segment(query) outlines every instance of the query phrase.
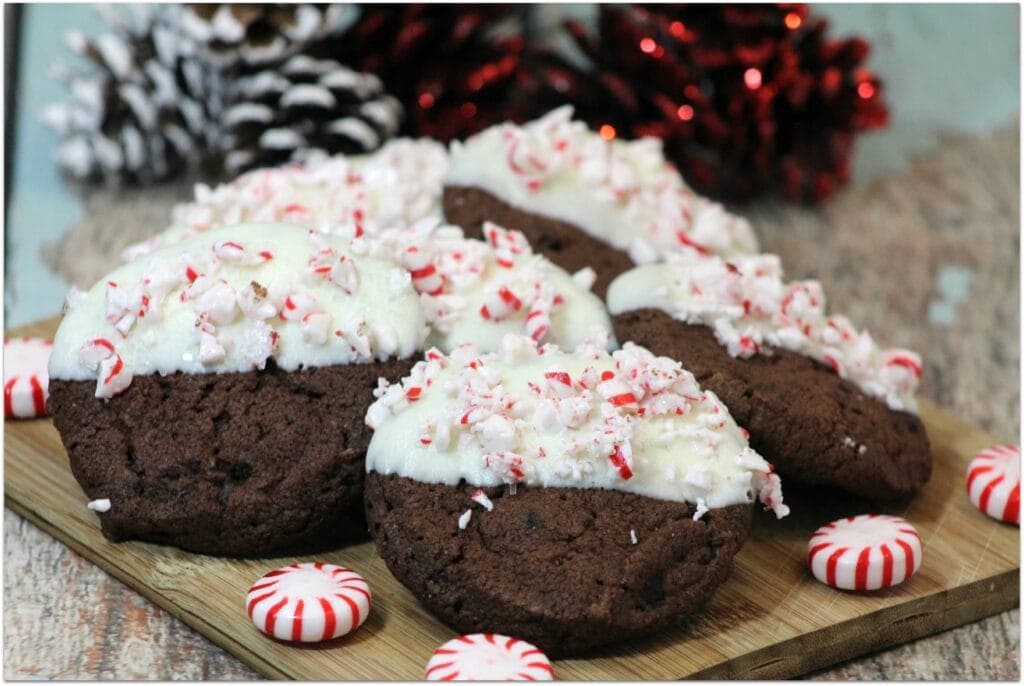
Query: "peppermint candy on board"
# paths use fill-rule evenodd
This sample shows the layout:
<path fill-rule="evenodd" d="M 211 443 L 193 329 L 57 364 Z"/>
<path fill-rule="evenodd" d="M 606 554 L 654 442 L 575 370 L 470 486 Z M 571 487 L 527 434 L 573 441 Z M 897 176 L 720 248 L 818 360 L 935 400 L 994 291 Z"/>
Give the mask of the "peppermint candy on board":
<path fill-rule="evenodd" d="M 550 662 L 543 652 L 530 643 L 514 638 L 497 634 L 469 634 L 452 639 L 437 649 L 427 663 L 425 677 L 429 681 L 530 681 L 553 680 L 554 676 Z"/>
<path fill-rule="evenodd" d="M 289 565 L 270 572 L 253 585 L 246 596 L 247 614 L 259 630 L 277 639 L 300 642 L 315 642 L 329 640 L 352 632 L 364 622 L 371 608 L 371 596 L 368 584 L 359 574 L 347 568 L 316 562 Z"/>
<path fill-rule="evenodd" d="M 813 533 L 808 544 L 808 565 L 814 577 L 823 583 L 840 589 L 861 591 L 876 590 L 896 585 L 910 578 L 920 567 L 922 560 L 922 544 L 919 534 L 905 519 L 889 515 L 868 514 L 836 520 L 822 527 Z"/>
<path fill-rule="evenodd" d="M 46 412 L 45 408 L 48 395 L 48 364 L 53 342 L 42 338 L 23 337 L 9 340 L 4 342 L 4 401 L 6 418 L 31 418 L 43 416 Z"/>
<path fill-rule="evenodd" d="M 985 449 L 976 454 L 968 465 L 966 487 L 971 502 L 980 510 L 990 517 L 1005 522 L 1020 525 L 1020 463 L 1021 455 L 1019 446 L 1011 445 L 997 445 Z"/>

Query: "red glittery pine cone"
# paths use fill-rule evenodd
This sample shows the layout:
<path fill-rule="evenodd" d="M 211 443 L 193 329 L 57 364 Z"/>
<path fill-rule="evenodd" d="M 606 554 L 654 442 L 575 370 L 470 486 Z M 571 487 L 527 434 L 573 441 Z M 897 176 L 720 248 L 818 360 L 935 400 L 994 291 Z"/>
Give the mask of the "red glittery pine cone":
<path fill-rule="evenodd" d="M 702 5 L 600 6 L 598 36 L 592 36 L 577 23 L 567 23 L 567 29 L 592 62 L 593 72 L 576 104 L 578 115 L 597 127 L 608 125 L 624 136 L 656 135 L 664 140 L 666 152 L 694 188 L 720 198 L 741 199 L 772 190 L 786 198 L 818 202 L 848 180 L 855 133 L 886 126 L 889 117 L 878 78 L 862 66 L 870 48 L 862 38 L 834 39 L 827 36 L 827 21 L 810 16 L 806 5 L 773 5 Z"/>
<path fill-rule="evenodd" d="M 534 71 L 522 62 L 527 49 L 521 32 L 525 6 L 493 5 L 414 5 L 364 5 L 359 17 L 334 48 L 331 56 L 359 70 L 375 74 L 383 81 L 385 88 L 403 104 L 407 115 L 401 132 L 407 135 L 432 137 L 444 141 L 464 137 L 504 120 L 522 121 L 539 115 L 562 101 L 551 86 L 530 78 Z M 539 101 L 530 97 L 531 90 L 542 90 L 547 98 Z"/>

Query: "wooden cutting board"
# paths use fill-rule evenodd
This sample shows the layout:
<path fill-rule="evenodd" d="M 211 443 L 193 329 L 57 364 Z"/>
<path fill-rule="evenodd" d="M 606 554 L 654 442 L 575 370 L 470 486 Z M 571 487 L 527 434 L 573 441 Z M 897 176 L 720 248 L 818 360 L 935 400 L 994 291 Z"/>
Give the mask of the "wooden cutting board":
<path fill-rule="evenodd" d="M 971 505 L 964 491 L 964 471 L 972 453 L 996 442 L 989 435 L 924 400 L 920 409 L 934 447 L 935 467 L 931 481 L 911 504 L 885 510 L 905 517 L 918 528 L 925 545 L 923 567 L 908 583 L 883 591 L 856 594 L 833 590 L 812 579 L 805 564 L 807 538 L 816 527 L 837 517 L 863 513 L 866 505 L 842 496 L 786 485 L 785 492 L 794 514 L 780 522 L 759 511 L 751 537 L 737 557 L 732 573 L 705 611 L 652 638 L 619 644 L 584 659 L 556 661 L 556 678 L 616 680 L 699 678 L 761 679 L 791 677 L 872 651 L 955 627 L 1016 606 L 1019 600 L 1019 528 L 990 520 Z M 227 560 L 185 553 L 171 548 L 137 543 L 111 544 L 101 536 L 96 518 L 68 468 L 66 454 L 49 419 L 5 422 L 5 504 L 270 678 L 325 679 L 419 680 L 432 650 L 455 634 L 435 619 L 391 576 L 369 542 L 315 558 L 353 568 L 368 578 L 374 595 L 373 613 L 355 634 L 324 644 L 298 647 L 266 638 L 249 623 L 243 604 L 248 587 L 267 570 L 308 557 L 255 561 Z M 52 335 L 57 319 L 32 324 L 9 335 Z"/>

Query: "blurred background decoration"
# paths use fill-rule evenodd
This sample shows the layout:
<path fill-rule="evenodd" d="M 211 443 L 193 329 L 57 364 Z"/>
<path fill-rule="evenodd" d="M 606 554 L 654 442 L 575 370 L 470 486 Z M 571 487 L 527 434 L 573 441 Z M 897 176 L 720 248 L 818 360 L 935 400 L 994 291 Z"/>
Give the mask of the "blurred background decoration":
<path fill-rule="evenodd" d="M 66 98 L 48 107 L 43 118 L 61 134 L 56 160 L 67 177 L 87 183 L 150 184 L 199 170 L 214 176 L 233 175 L 250 168 L 299 161 L 316 151 L 351 154 L 372 150 L 394 135 L 461 138 L 504 120 L 526 121 L 568 101 L 578 115 L 608 138 L 653 135 L 664 139 L 667 154 L 695 189 L 728 201 L 773 193 L 790 200 L 821 201 L 849 179 L 856 134 L 888 123 L 881 80 L 863 65 L 870 47 L 862 37 L 832 37 L 827 22 L 801 5 L 601 5 L 589 22 L 568 15 L 546 25 L 544 7 L 529 5 L 168 5 L 98 7 L 106 29 L 97 33 L 70 32 L 66 43 L 79 58 L 61 61 L 53 71 L 65 86 Z"/>

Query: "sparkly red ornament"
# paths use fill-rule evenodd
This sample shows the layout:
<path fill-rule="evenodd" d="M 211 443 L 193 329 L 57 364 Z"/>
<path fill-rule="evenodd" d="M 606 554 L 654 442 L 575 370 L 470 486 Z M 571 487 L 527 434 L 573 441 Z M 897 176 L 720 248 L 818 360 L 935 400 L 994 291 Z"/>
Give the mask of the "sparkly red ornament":
<path fill-rule="evenodd" d="M 443 141 L 466 136 L 501 121 L 529 119 L 564 101 L 556 73 L 550 80 L 538 80 L 522 60 L 528 50 L 520 30 L 527 7 L 512 5 L 363 5 L 359 19 L 336 42 L 331 56 L 362 71 L 374 73 L 383 81 L 386 89 L 407 107 L 403 134 L 432 137 Z M 530 93 L 542 89 L 546 98 L 540 101 L 530 98 Z M 530 52 L 538 63 L 548 59 L 541 52 Z"/>
<path fill-rule="evenodd" d="M 664 139 L 666 153 L 696 189 L 720 198 L 742 199 L 772 190 L 789 199 L 819 202 L 848 180 L 855 134 L 887 125 L 888 117 L 880 80 L 862 65 L 870 46 L 862 38 L 832 39 L 827 34 L 827 21 L 812 17 L 806 5 L 781 4 L 773 5 L 688 5 L 600 6 L 597 36 L 572 21 L 565 28 L 591 61 L 590 79 L 585 71 L 566 66 L 567 78 L 582 86 L 573 101 L 579 116 L 603 133 L 607 130 L 628 137 L 654 135 Z"/>

